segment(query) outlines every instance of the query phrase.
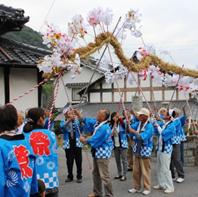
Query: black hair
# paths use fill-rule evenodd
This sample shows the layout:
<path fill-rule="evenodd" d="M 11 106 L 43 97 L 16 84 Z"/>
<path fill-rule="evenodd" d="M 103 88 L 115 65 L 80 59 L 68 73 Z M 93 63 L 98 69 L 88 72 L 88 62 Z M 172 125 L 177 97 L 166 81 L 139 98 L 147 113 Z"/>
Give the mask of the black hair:
<path fill-rule="evenodd" d="M 29 132 L 37 128 L 41 128 L 42 126 L 37 124 L 38 120 L 42 117 L 43 118 L 45 117 L 45 113 L 43 109 L 41 108 L 32 108 L 28 110 L 26 118 L 27 118 L 27 122 L 24 127 L 24 132 Z"/>
<path fill-rule="evenodd" d="M 16 108 L 13 105 L 9 104 L 10 105 L 5 105 L 1 107 L 0 108 L 0 132 L 7 131 L 15 130 L 17 126 L 18 117 Z"/>
<path fill-rule="evenodd" d="M 46 190 L 45 185 L 45 184 L 42 180 L 38 180 L 38 190 L 39 196 L 42 196 L 42 193 L 45 192 L 45 188 Z"/>
<path fill-rule="evenodd" d="M 175 118 L 176 116 L 176 111 L 173 111 L 172 113 L 172 117 Z"/>
<path fill-rule="evenodd" d="M 112 112 L 110 120 L 110 125 L 113 126 L 115 122 L 114 122 L 113 118 L 117 115 L 117 112 Z"/>
<path fill-rule="evenodd" d="M 176 116 L 176 111 L 173 111 L 171 115 L 170 114 L 168 110 L 167 109 L 167 114 L 168 116 L 172 116 L 174 119 Z"/>
<path fill-rule="evenodd" d="M 39 179 L 37 180 L 38 184 L 38 192 L 34 194 L 31 194 L 30 197 L 42 197 L 42 195 L 45 191 L 46 190 L 45 183 L 41 180 Z"/>
<path fill-rule="evenodd" d="M 110 111 L 107 109 L 103 110 L 105 111 L 105 120 L 108 120 L 110 116 Z"/>

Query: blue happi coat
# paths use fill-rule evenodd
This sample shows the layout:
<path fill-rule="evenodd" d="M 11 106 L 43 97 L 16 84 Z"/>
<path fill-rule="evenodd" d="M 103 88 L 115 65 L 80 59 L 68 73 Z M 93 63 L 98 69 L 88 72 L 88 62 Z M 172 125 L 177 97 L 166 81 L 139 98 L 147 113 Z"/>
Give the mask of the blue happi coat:
<path fill-rule="evenodd" d="M 96 125 L 98 125 L 98 123 L 96 119 L 92 118 L 85 118 L 83 119 L 84 125 L 84 131 L 87 133 L 91 133 L 93 134 L 87 141 L 87 142 L 95 151 L 95 155 L 93 156 L 97 159 L 106 159 L 111 157 L 113 147 L 112 136 L 112 132 L 110 127 L 108 123 L 103 124 L 94 134 L 93 133 L 95 129 Z"/>
<path fill-rule="evenodd" d="M 181 123 L 181 127 L 180 138 L 181 142 L 187 141 L 186 140 L 186 135 L 184 130 L 184 126 L 186 122 L 187 118 L 184 114 L 183 116 L 180 116 L 179 119 Z"/>
<path fill-rule="evenodd" d="M 119 123 L 119 131 L 118 135 L 119 139 L 120 147 L 125 149 L 128 148 L 128 144 L 127 135 L 125 123 L 123 121 L 123 124 Z M 112 138 L 113 140 L 114 143 L 114 137 Z M 113 130 L 112 131 L 113 133 Z"/>
<path fill-rule="evenodd" d="M 156 135 L 158 135 L 158 131 L 157 127 L 155 127 L 156 124 L 160 126 L 162 128 L 164 124 L 164 121 L 160 120 L 155 120 L 157 121 L 153 121 L 154 133 Z"/>
<path fill-rule="evenodd" d="M 40 179 L 45 183 L 46 189 L 50 189 L 55 188 L 59 186 L 58 175 L 58 163 L 57 146 L 55 133 L 51 131 L 46 129 L 35 129 L 35 130 L 25 133 L 24 132 L 27 142 L 31 145 L 32 151 L 36 157 L 37 175 L 37 179 Z"/>
<path fill-rule="evenodd" d="M 31 150 L 31 147 L 27 143 L 23 134 L 16 135 L 1 135 L 0 138 L 0 197 L 29 197 L 30 195 L 38 192 L 38 185 L 37 181 L 36 172 L 35 161 L 36 159 L 34 155 Z"/>
<path fill-rule="evenodd" d="M 180 144 L 181 142 L 182 128 L 183 130 L 180 119 L 179 118 L 175 118 L 174 120 L 173 118 L 173 122 L 175 126 L 176 131 L 175 134 L 172 139 L 172 144 Z"/>
<path fill-rule="evenodd" d="M 167 154 L 171 154 L 173 149 L 172 140 L 173 136 L 175 136 L 176 130 L 173 120 L 166 124 L 168 125 L 163 124 L 165 125 L 159 125 L 159 127 L 155 127 L 157 131 L 156 133 L 155 131 L 155 135 L 157 135 L 159 140 L 158 143 L 158 145 L 157 150 L 161 152 L 163 152 Z M 159 129 L 162 129 L 161 135 Z M 162 144 L 160 146 L 160 140 Z"/>
<path fill-rule="evenodd" d="M 60 123 L 60 127 L 63 133 L 63 148 L 65 149 L 69 149 L 70 147 L 70 138 L 71 130 L 73 130 L 76 144 L 76 147 L 81 148 L 83 147 L 83 145 L 80 141 L 80 133 L 82 133 L 83 129 L 82 125 L 81 125 L 79 120 L 75 120 L 70 123 L 72 124 L 67 124 L 67 122 L 65 121 L 61 121 Z M 71 129 L 70 127 L 71 125 Z"/>
<path fill-rule="evenodd" d="M 153 126 L 149 121 L 145 126 L 143 131 L 138 134 L 138 135 L 130 133 L 129 135 L 132 139 L 135 142 L 132 145 L 132 147 L 134 154 L 143 157 L 150 157 L 152 152 L 153 146 L 153 138 L 154 130 Z M 140 123 L 142 122 L 139 121 L 131 124 L 131 128 L 137 131 Z"/>

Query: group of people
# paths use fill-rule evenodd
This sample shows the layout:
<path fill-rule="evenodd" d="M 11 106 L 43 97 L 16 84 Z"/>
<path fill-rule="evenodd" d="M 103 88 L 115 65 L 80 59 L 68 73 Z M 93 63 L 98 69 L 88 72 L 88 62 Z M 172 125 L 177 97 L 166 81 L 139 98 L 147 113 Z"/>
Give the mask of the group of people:
<path fill-rule="evenodd" d="M 102 109 L 97 112 L 96 118 L 83 117 L 82 113 L 78 110 L 70 107 L 64 110 L 65 119 L 60 121 L 59 129 L 63 135 L 63 147 L 65 151 L 67 170 L 68 175 L 65 182 L 71 182 L 74 180 L 73 169 L 74 161 L 77 168 L 76 179 L 77 183 L 82 183 L 82 149 L 84 145 L 90 146 L 93 159 L 93 192 L 88 195 L 88 197 L 103 197 L 103 187 L 105 196 L 114 197 L 111 178 L 109 167 L 110 159 L 113 152 L 117 168 L 117 174 L 114 178 L 124 182 L 127 178 L 126 174 L 128 170 L 132 170 L 132 188 L 127 191 L 130 193 L 137 193 L 141 192 L 145 195 L 150 194 L 152 186 L 151 179 L 151 157 L 154 145 L 154 137 L 158 139 L 156 144 L 157 150 L 157 166 L 156 170 L 157 178 L 157 182 L 153 189 L 161 190 L 166 194 L 174 192 L 174 186 L 173 182 L 181 183 L 184 181 L 183 158 L 183 143 L 186 139 L 183 127 L 185 123 L 186 117 L 185 112 L 182 116 L 178 109 L 171 109 L 161 108 L 157 114 L 152 114 L 148 109 L 144 108 L 137 112 L 130 110 L 124 110 L 122 114 L 116 112 L 110 113 L 109 109 Z M 0 108 L 1 117 L 0 122 L 0 191 L 2 195 L 7 197 L 20 196 L 58 196 L 58 161 L 56 137 L 54 132 L 48 129 L 50 125 L 48 119 L 44 110 L 40 108 L 34 108 L 30 109 L 26 112 L 24 121 L 13 105 L 5 105 Z M 143 179 L 143 185 L 140 184 Z M 176 178 L 175 168 L 177 173 Z"/>
<path fill-rule="evenodd" d="M 151 157 L 153 150 L 154 143 L 153 139 L 154 137 L 158 139 L 157 148 L 157 184 L 153 186 L 154 189 L 161 190 L 168 194 L 174 192 L 174 186 L 173 182 L 181 183 L 184 181 L 183 158 L 183 143 L 186 139 L 183 127 L 186 119 L 185 110 L 183 115 L 180 115 L 179 109 L 171 109 L 161 108 L 158 114 L 152 115 L 148 109 L 143 108 L 138 112 L 135 113 L 133 110 L 125 110 L 121 116 L 117 111 L 110 114 L 109 110 L 105 109 L 98 111 L 96 118 L 91 118 L 83 117 L 81 113 L 75 109 L 69 108 L 64 111 L 65 116 L 65 120 L 61 121 L 61 128 L 64 135 L 64 145 L 67 163 L 68 175 L 66 182 L 70 182 L 73 181 L 73 166 L 74 160 L 76 161 L 77 171 L 77 182 L 82 183 L 82 149 L 83 145 L 90 145 L 93 159 L 93 193 L 89 194 L 88 197 L 99 197 L 103 196 L 102 184 L 104 187 L 105 196 L 113 197 L 113 192 L 109 169 L 109 164 L 112 153 L 114 153 L 118 174 L 114 178 L 124 182 L 127 178 L 126 174 L 129 166 L 133 163 L 133 187 L 127 191 L 130 193 L 137 193 L 141 192 L 145 195 L 150 194 L 152 185 L 151 182 Z M 133 162 L 127 159 L 127 152 L 133 158 Z M 175 168 L 178 176 L 176 177 Z M 143 185 L 140 184 L 143 179 Z"/>
<path fill-rule="evenodd" d="M 58 188 L 59 184 L 58 179 L 58 162 L 56 138 L 55 133 L 45 128 L 44 129 L 45 119 L 45 111 L 40 108 L 32 108 L 27 111 L 24 121 L 22 115 L 18 113 L 15 107 L 11 104 L 0 107 L 0 178 L 0 193 L 2 197 L 45 197 L 43 196 L 54 197 L 58 196 Z"/>

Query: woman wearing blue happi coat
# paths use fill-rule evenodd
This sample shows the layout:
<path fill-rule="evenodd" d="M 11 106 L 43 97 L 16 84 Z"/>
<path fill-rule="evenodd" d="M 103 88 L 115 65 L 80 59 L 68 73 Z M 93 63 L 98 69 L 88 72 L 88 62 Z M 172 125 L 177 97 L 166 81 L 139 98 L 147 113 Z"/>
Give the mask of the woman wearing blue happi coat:
<path fill-rule="evenodd" d="M 181 111 L 180 110 L 176 108 L 175 110 L 176 114 L 176 116 L 180 121 L 181 125 L 180 138 L 181 143 L 180 143 L 181 159 L 183 166 L 184 164 L 184 143 L 186 140 L 186 135 L 184 129 L 185 124 L 187 119 L 185 108 L 184 106 L 183 109 L 183 115 L 181 115 Z"/>
<path fill-rule="evenodd" d="M 124 181 L 126 180 L 127 166 L 127 155 L 128 143 L 126 129 L 125 124 L 122 118 L 120 117 L 118 112 L 113 112 L 111 115 L 110 126 L 112 130 L 113 135 L 112 137 L 114 145 L 114 154 L 116 162 L 118 173 L 118 175 L 114 178 L 117 179 L 121 179 L 119 180 Z"/>
<path fill-rule="evenodd" d="M 58 195 L 58 188 L 59 184 L 58 177 L 58 161 L 57 148 L 56 137 L 54 133 L 54 132 L 44 128 L 44 119 L 45 121 L 44 110 L 41 108 L 32 108 L 28 110 L 27 115 L 27 122 L 24 127 L 24 131 L 23 131 L 26 139 L 29 144 L 31 145 L 32 151 L 36 157 L 37 177 L 37 178 L 41 180 L 45 183 L 46 191 L 46 197 L 48 196 L 53 197 L 57 197 Z"/>
<path fill-rule="evenodd" d="M 31 148 L 25 139 L 24 135 L 21 133 L 17 134 L 17 112 L 14 106 L 10 105 L 5 105 L 7 106 L 0 107 L 0 112 L 1 116 L 0 121 L 0 196 L 5 197 L 29 197 L 32 193 L 32 195 L 38 192 L 38 184 L 36 174 L 35 157 L 31 150 Z"/>
<path fill-rule="evenodd" d="M 76 115 L 75 114 L 76 110 L 68 108 L 67 110 L 64 110 L 65 120 L 60 121 L 60 127 L 63 134 L 63 147 L 65 151 L 67 168 L 68 173 L 67 178 L 64 182 L 69 182 L 73 181 L 73 166 L 75 160 L 77 170 L 77 174 L 76 179 L 77 177 L 77 183 L 81 183 L 82 181 L 82 149 L 83 145 L 80 141 L 80 136 L 82 132 L 82 121 L 78 119 Z"/>
<path fill-rule="evenodd" d="M 181 138 L 182 127 L 180 119 L 177 117 L 176 116 L 177 112 L 173 110 L 169 110 L 169 112 L 172 117 L 172 119 L 176 129 L 176 133 L 174 137 L 172 138 L 173 150 L 172 154 L 170 167 L 172 175 L 173 180 L 175 180 L 179 183 L 182 183 L 184 180 L 184 172 L 183 165 L 181 159 Z M 178 176 L 176 179 L 175 170 L 176 169 Z"/>
<path fill-rule="evenodd" d="M 155 126 L 157 132 L 154 134 L 158 137 L 157 156 L 157 171 L 156 169 L 157 174 L 157 178 L 158 184 L 153 188 L 161 190 L 160 189 L 164 190 L 165 193 L 170 193 L 174 192 L 174 187 L 170 169 L 171 155 L 173 150 L 172 139 L 176 132 L 176 129 L 174 123 L 171 119 L 171 117 L 166 109 L 166 114 L 163 118 L 165 122 L 161 126 L 156 122 L 154 126 Z"/>

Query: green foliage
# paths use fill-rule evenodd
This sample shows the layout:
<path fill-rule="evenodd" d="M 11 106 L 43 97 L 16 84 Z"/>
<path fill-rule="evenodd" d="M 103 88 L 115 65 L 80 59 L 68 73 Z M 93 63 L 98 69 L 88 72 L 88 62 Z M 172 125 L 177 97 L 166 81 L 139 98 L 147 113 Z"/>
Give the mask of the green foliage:
<path fill-rule="evenodd" d="M 51 100 L 53 93 L 53 82 L 51 81 L 49 81 L 43 85 L 42 88 L 42 99 L 43 107 L 45 108 L 49 106 L 47 105 L 51 105 Z"/>
<path fill-rule="evenodd" d="M 46 83 L 42 86 L 42 89 L 43 93 L 47 95 L 47 96 L 51 96 L 53 93 L 53 83 L 54 82 L 50 81 Z"/>
<path fill-rule="evenodd" d="M 46 48 L 46 46 L 42 44 L 42 35 L 38 32 L 27 26 L 23 26 L 25 27 L 20 31 L 13 32 L 9 32 L 2 36 L 5 38 L 16 41 L 32 45 L 37 47 Z"/>

